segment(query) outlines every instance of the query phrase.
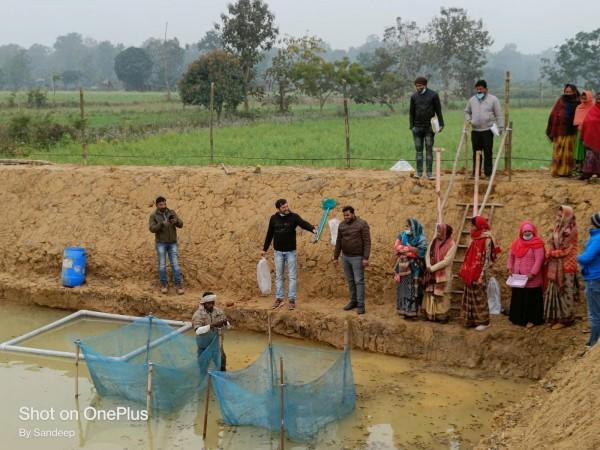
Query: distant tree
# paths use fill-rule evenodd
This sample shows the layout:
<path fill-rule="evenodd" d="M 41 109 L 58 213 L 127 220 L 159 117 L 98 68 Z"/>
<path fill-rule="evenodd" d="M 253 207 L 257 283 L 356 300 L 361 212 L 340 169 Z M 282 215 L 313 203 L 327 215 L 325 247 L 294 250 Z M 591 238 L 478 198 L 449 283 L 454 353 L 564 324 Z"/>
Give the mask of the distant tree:
<path fill-rule="evenodd" d="M 78 70 L 64 70 L 60 76 L 60 78 L 63 82 L 63 87 L 66 89 L 72 89 L 77 88 L 82 78 L 82 72 Z"/>
<path fill-rule="evenodd" d="M 210 108 L 210 98 L 211 82 L 215 83 L 214 105 L 219 121 L 224 108 L 228 112 L 233 112 L 244 99 L 244 78 L 240 62 L 237 57 L 223 50 L 215 50 L 203 56 L 190 65 L 178 83 L 180 98 L 184 104 L 201 105 Z"/>
<path fill-rule="evenodd" d="M 69 34 L 57 37 L 53 47 L 54 47 L 54 51 L 51 56 L 53 68 L 55 72 L 61 72 L 65 70 L 82 70 L 84 61 L 89 49 L 84 43 L 84 39 L 82 35 L 78 33 L 69 33 Z"/>
<path fill-rule="evenodd" d="M 477 78 L 481 76 L 486 62 L 485 51 L 494 42 L 489 33 L 484 27 L 482 20 L 476 20 L 470 19 L 465 9 L 459 8 L 446 8 L 442 7 L 439 15 L 432 20 L 428 28 L 431 40 L 433 61 L 438 66 L 444 89 L 444 104 L 448 99 L 447 95 L 453 79 L 457 84 L 456 92 L 465 97 L 468 97 Z"/>
<path fill-rule="evenodd" d="M 31 75 L 28 57 L 25 49 L 20 49 L 4 63 L 4 68 L 7 86 L 15 90 L 28 85 L 31 81 Z"/>
<path fill-rule="evenodd" d="M 221 14 L 222 24 L 216 24 L 215 29 L 221 33 L 224 48 L 238 57 L 244 77 L 244 101 L 245 111 L 249 110 L 248 98 L 251 82 L 254 76 L 254 67 L 262 57 L 262 53 L 271 49 L 278 34 L 278 29 L 274 24 L 274 17 L 267 4 L 260 0 L 238 0 L 233 4 L 228 4 L 228 14 Z"/>
<path fill-rule="evenodd" d="M 147 52 L 153 63 L 153 68 L 149 83 L 152 89 L 163 90 L 168 86 L 174 86 L 177 80 L 181 77 L 183 70 L 185 50 L 181 47 L 177 38 L 169 39 L 166 42 L 160 39 L 150 38 L 143 45 L 143 49 Z"/>
<path fill-rule="evenodd" d="M 360 60 L 368 74 L 370 75 L 372 82 L 367 85 L 367 88 L 360 93 L 355 100 L 361 103 L 378 103 L 386 106 L 393 112 L 395 111 L 394 104 L 401 100 L 404 94 L 410 87 L 410 82 L 399 72 L 397 61 L 392 52 L 386 48 L 377 48 L 373 54 L 361 54 Z"/>
<path fill-rule="evenodd" d="M 113 45 L 110 41 L 102 41 L 97 44 L 92 53 L 94 72 L 95 76 L 94 77 L 97 83 L 101 84 L 116 81 L 117 79 L 114 67 L 114 60 L 117 55 L 125 49 L 122 44 Z"/>
<path fill-rule="evenodd" d="M 332 94 L 339 93 L 350 98 L 360 97 L 362 91 L 367 88 L 370 79 L 360 64 L 351 62 L 347 57 L 341 60 L 333 62 L 326 62 L 320 55 L 316 55 L 306 61 L 302 61 L 294 64 L 293 71 L 293 78 L 298 89 L 307 95 L 316 98 L 319 102 L 321 112 L 325 104 Z"/>
<path fill-rule="evenodd" d="M 5 87 L 6 83 L 6 75 L 2 69 L 1 67 L 0 69 L 0 89 L 2 89 Z"/>
<path fill-rule="evenodd" d="M 203 38 L 196 44 L 196 46 L 201 55 L 202 55 L 217 49 L 223 49 L 224 47 L 223 41 L 220 33 L 216 30 L 210 30 L 205 33 Z"/>
<path fill-rule="evenodd" d="M 126 90 L 141 90 L 145 89 L 147 81 L 151 75 L 153 63 L 149 56 L 142 48 L 130 47 L 116 55 L 114 66 L 116 75 L 124 83 Z"/>
<path fill-rule="evenodd" d="M 276 56 L 273 57 L 271 66 L 266 72 L 266 76 L 267 82 L 275 87 L 277 93 L 276 97 L 280 112 L 284 112 L 288 110 L 290 101 L 290 96 L 296 89 L 294 81 L 294 65 L 302 61 L 308 62 L 314 59 L 318 54 L 323 52 L 320 39 L 314 36 L 306 36 L 299 38 L 287 37 L 283 38 L 280 42 L 281 47 L 277 49 Z"/>
<path fill-rule="evenodd" d="M 567 39 L 565 43 L 556 47 L 557 52 L 554 59 L 547 58 L 543 59 L 542 74 L 554 85 L 560 85 L 571 82 L 578 82 L 583 84 L 596 90 L 600 90 L 600 28 L 590 32 L 579 32 L 573 38 Z"/>
<path fill-rule="evenodd" d="M 33 44 L 27 51 L 27 58 L 28 58 L 31 70 L 31 75 L 34 80 L 43 80 L 48 83 L 50 77 L 49 60 L 52 49 L 46 46 L 38 44 Z"/>

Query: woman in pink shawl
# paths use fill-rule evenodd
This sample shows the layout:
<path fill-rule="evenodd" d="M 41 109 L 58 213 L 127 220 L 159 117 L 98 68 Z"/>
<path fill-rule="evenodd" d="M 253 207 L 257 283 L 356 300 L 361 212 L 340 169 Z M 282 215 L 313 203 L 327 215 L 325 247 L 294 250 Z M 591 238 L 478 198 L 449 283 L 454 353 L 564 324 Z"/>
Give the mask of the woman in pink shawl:
<path fill-rule="evenodd" d="M 452 236 L 453 230 L 451 226 L 446 224 L 438 224 L 436 228 L 436 236 L 431 242 L 426 254 L 426 266 L 427 272 L 425 290 L 424 307 L 427 319 L 432 321 L 447 322 L 448 318 L 448 312 L 450 308 L 450 294 L 452 275 L 452 263 L 457 250 L 457 245 Z"/>
<path fill-rule="evenodd" d="M 594 105 L 594 99 L 592 91 L 586 90 L 582 92 L 580 99 L 581 103 L 576 107 L 573 124 L 578 130 L 574 155 L 576 167 L 576 171 L 580 176 L 582 172 L 582 165 L 585 158 L 585 147 L 581 135 L 581 127 L 588 112 Z"/>

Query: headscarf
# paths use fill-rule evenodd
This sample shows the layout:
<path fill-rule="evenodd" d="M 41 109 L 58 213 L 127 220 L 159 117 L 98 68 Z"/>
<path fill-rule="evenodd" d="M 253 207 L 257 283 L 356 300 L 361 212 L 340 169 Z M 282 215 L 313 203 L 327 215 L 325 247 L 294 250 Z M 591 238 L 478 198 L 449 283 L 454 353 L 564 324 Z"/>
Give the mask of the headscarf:
<path fill-rule="evenodd" d="M 431 265 L 435 264 L 444 259 L 444 258 L 450 249 L 454 244 L 454 240 L 452 238 L 453 229 L 450 225 L 441 223 L 443 224 L 437 224 L 436 229 L 437 233 L 432 243 L 430 254 Z M 441 234 L 442 238 L 441 239 L 436 236 Z"/>
<path fill-rule="evenodd" d="M 495 261 L 497 255 L 501 250 L 496 246 L 494 237 L 491 233 L 488 220 L 481 216 L 475 216 L 474 221 L 475 229 L 470 232 L 471 238 L 471 242 L 465 254 L 464 260 L 459 273 L 465 284 L 470 287 L 473 283 L 478 281 L 485 266 L 486 249 L 489 238 L 492 243 L 492 250 L 490 256 L 491 261 Z"/>
<path fill-rule="evenodd" d="M 410 245 L 419 249 L 418 257 L 422 258 L 424 257 L 427 249 L 427 240 L 423 232 L 423 227 L 417 219 L 411 218 L 407 220 L 407 222 L 412 233 L 408 234 L 404 231 L 400 233 L 397 239 L 403 246 Z"/>
<path fill-rule="evenodd" d="M 454 240 L 452 238 L 453 228 L 447 224 L 439 223 L 436 227 L 437 234 L 432 243 L 430 251 L 430 261 L 432 265 L 436 264 L 444 259 L 450 250 L 455 244 Z M 439 270 L 434 273 L 434 279 L 436 283 L 438 283 L 445 279 L 445 270 Z M 442 238 L 436 236 L 441 234 Z"/>
<path fill-rule="evenodd" d="M 395 248 L 398 248 L 400 245 L 405 246 L 409 245 L 418 249 L 417 258 L 411 258 L 410 266 L 414 278 L 419 278 L 423 270 L 423 259 L 427 251 L 428 243 L 423 231 L 423 227 L 417 219 L 411 218 L 406 221 L 412 233 L 408 234 L 404 231 L 400 233 L 395 242 Z"/>
<path fill-rule="evenodd" d="M 581 136 L 585 146 L 597 152 L 600 152 L 600 106 L 596 103 L 587 113 L 580 128 Z"/>
<path fill-rule="evenodd" d="M 556 221 L 550 242 L 550 247 L 549 258 L 546 259 L 547 263 L 547 280 L 556 282 L 561 289 L 564 284 L 564 278 L 563 257 L 555 257 L 551 255 L 552 250 L 565 250 L 571 245 L 573 241 L 577 242 L 578 234 L 573 208 L 563 205 L 559 208 L 561 213 Z"/>
<path fill-rule="evenodd" d="M 574 126 L 579 126 L 583 124 L 584 119 L 588 112 L 594 105 L 594 97 L 592 91 L 586 90 L 582 92 L 581 103 L 576 107 L 573 123 Z M 586 101 L 583 100 L 583 94 L 587 95 L 586 96 Z"/>
<path fill-rule="evenodd" d="M 579 103 L 579 93 L 575 85 L 566 83 L 565 88 L 569 87 L 577 94 L 572 98 L 568 98 L 564 95 L 558 98 L 551 112 L 549 117 L 546 131 L 546 135 L 552 140 L 558 137 L 572 135 L 576 134 L 576 128 L 573 124 L 575 110 Z"/>
<path fill-rule="evenodd" d="M 538 235 L 538 230 L 532 222 L 528 221 L 524 221 L 520 226 L 519 232 L 519 236 L 513 241 L 511 248 L 511 253 L 516 257 L 521 258 L 525 256 L 530 249 L 544 248 L 544 242 Z M 534 237 L 528 241 L 523 239 L 523 235 L 526 231 L 531 231 Z"/>

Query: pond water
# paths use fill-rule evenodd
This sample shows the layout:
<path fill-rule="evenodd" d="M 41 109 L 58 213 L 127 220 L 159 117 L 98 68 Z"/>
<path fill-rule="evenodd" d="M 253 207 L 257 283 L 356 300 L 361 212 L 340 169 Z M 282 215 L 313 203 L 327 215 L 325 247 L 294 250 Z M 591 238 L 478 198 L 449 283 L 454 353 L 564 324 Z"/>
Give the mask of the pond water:
<path fill-rule="evenodd" d="M 60 450 L 73 448 L 96 449 L 229 449 L 233 450 L 278 449 L 278 435 L 250 427 L 229 427 L 223 424 L 215 401 L 211 401 L 207 442 L 202 442 L 204 400 L 193 402 L 170 418 L 153 418 L 147 422 L 126 419 L 108 420 L 84 416 L 84 410 L 91 405 L 97 410 L 111 410 L 120 405 L 96 395 L 85 364 L 80 364 L 79 399 L 74 398 L 75 368 L 73 360 L 5 352 L 0 352 L 0 440 L 2 448 Z M 353 350 L 352 362 L 357 394 L 356 413 L 342 421 L 327 426 L 313 443 L 286 442 L 286 449 L 470 449 L 489 431 L 489 423 L 494 411 L 513 401 L 518 400 L 528 386 L 527 382 L 483 377 L 472 371 L 463 371 L 449 375 L 433 369 L 422 362 Z M 45 308 L 0 302 L 0 343 L 65 316 L 71 312 Z M 29 340 L 22 345 L 74 352 L 73 339 L 103 332 L 122 323 L 87 318 Z M 229 371 L 246 367 L 263 351 L 267 343 L 266 335 L 232 330 L 224 337 Z M 291 342 L 298 345 L 301 341 L 275 336 L 274 342 Z M 65 417 L 79 410 L 78 417 Z M 321 347 L 307 341 L 306 346 Z"/>

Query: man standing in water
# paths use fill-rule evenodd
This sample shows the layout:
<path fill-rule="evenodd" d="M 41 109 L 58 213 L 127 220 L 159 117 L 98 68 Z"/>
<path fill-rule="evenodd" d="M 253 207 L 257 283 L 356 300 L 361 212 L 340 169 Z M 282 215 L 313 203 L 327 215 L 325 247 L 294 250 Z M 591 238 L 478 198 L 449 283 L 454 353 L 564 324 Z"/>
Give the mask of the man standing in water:
<path fill-rule="evenodd" d="M 225 327 L 229 327 L 229 323 L 224 312 L 219 308 L 215 307 L 217 296 L 212 292 L 208 291 L 203 293 L 201 298 L 199 307 L 193 315 L 192 320 L 192 324 L 196 334 L 196 338 L 198 349 L 198 359 L 206 348 L 210 345 L 214 338 L 218 338 L 218 330 Z M 222 345 L 220 345 L 221 359 L 220 371 L 226 371 L 226 356 Z"/>
<path fill-rule="evenodd" d="M 155 234 L 156 249 L 158 262 L 158 268 L 161 291 L 164 295 L 168 293 L 168 281 L 166 267 L 166 258 L 168 254 L 174 281 L 177 294 L 184 294 L 180 269 L 178 261 L 177 242 L 177 233 L 176 228 L 183 228 L 183 223 L 174 210 L 168 209 L 165 197 L 159 196 L 156 200 L 156 210 L 150 215 L 149 222 L 149 230 Z"/>
<path fill-rule="evenodd" d="M 288 307 L 290 311 L 295 309 L 296 301 L 297 265 L 296 242 L 296 226 L 316 234 L 316 227 L 302 219 L 298 214 L 291 212 L 287 200 L 283 199 L 278 199 L 275 203 L 277 212 L 271 216 L 263 248 L 262 254 L 263 258 L 266 254 L 272 241 L 273 241 L 276 278 L 276 299 L 271 309 L 279 309 L 283 304 L 285 295 L 284 290 L 284 269 L 287 264 L 288 272 Z"/>
<path fill-rule="evenodd" d="M 336 243 L 333 258 L 334 263 L 337 264 L 340 253 L 343 253 L 342 262 L 350 293 L 350 301 L 343 309 L 347 311 L 356 308 L 358 314 L 365 314 L 365 292 L 364 269 L 368 264 L 370 254 L 371 242 L 369 225 L 362 219 L 356 216 L 353 206 L 344 206 L 343 211 L 344 221 L 339 225 Z"/>

